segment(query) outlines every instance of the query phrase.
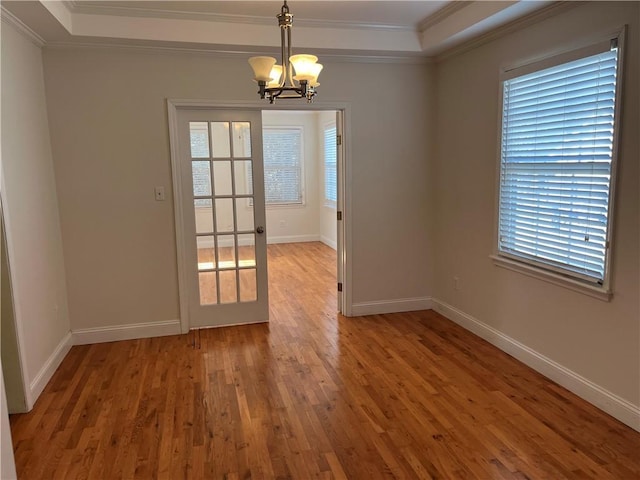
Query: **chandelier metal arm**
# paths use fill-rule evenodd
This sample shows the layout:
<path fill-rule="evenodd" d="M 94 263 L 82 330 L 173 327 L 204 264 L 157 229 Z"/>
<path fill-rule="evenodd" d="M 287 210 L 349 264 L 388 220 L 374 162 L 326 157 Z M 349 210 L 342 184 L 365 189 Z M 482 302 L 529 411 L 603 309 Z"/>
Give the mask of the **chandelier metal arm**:
<path fill-rule="evenodd" d="M 315 94 L 314 88 L 308 86 L 308 82 L 305 80 L 300 80 L 300 87 L 290 86 L 285 86 L 266 88 L 266 82 L 262 81 L 259 82 L 259 94 L 261 99 L 267 98 L 272 104 L 278 98 L 301 98 L 306 97 L 308 103 L 311 103 L 312 99 Z M 295 93 L 295 95 L 288 95 L 284 92 Z"/>

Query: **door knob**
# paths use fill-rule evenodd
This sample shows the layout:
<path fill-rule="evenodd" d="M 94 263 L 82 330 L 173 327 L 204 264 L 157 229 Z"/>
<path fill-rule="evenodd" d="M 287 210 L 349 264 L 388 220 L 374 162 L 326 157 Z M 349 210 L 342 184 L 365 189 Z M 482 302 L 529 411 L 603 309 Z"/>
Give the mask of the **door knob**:
<path fill-rule="evenodd" d="M 262 226 L 258 226 L 256 230 L 257 233 L 260 234 L 264 233 L 264 228 Z"/>

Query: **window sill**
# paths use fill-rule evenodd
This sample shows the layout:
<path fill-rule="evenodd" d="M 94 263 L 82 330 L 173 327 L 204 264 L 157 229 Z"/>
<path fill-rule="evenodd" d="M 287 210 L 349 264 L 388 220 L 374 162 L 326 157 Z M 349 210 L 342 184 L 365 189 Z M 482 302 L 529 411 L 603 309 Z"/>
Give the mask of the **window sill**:
<path fill-rule="evenodd" d="M 611 291 L 602 287 L 592 286 L 570 278 L 513 260 L 495 254 L 490 256 L 493 262 L 496 266 L 508 269 L 534 278 L 539 279 L 570 290 L 587 295 L 602 301 L 609 302 L 613 295 Z"/>
<path fill-rule="evenodd" d="M 265 204 L 265 206 L 266 210 L 270 210 L 275 209 L 273 210 L 282 209 L 302 209 L 306 208 L 306 204 L 304 203 L 283 203 L 279 204 Z"/>

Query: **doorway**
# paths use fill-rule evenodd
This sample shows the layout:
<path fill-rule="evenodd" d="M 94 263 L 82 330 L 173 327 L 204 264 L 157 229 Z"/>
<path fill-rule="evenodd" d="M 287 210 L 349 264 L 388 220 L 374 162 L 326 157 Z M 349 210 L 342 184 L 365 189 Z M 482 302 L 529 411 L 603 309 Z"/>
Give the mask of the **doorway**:
<path fill-rule="evenodd" d="M 298 285 L 294 284 L 291 270 L 297 268 L 308 268 L 308 278 L 303 284 L 318 279 L 318 290 L 324 291 L 328 288 L 337 289 L 337 148 L 336 111 L 282 110 L 262 111 L 265 195 L 269 282 L 269 292 L 278 292 L 278 299 L 287 291 L 295 295 Z"/>
<path fill-rule="evenodd" d="M 213 145 L 206 160 L 210 163 L 212 192 L 204 196 L 194 193 L 194 164 L 202 159 L 192 155 L 188 129 L 191 122 L 203 121 L 193 115 L 196 111 L 205 116 L 219 114 L 258 114 L 262 118 L 271 117 L 282 109 L 289 112 L 291 108 L 270 108 L 262 114 L 265 105 L 249 106 L 168 100 L 170 130 L 178 260 L 181 323 L 183 334 L 192 328 L 268 321 L 268 313 L 262 314 L 268 293 L 258 294 L 256 300 L 242 301 L 239 275 L 246 266 L 239 264 L 239 236 L 251 233 L 239 228 L 239 208 L 249 206 L 253 210 L 255 234 L 256 276 L 267 274 L 260 267 L 259 250 L 266 247 L 267 239 L 276 242 L 303 240 L 305 233 L 282 234 L 287 227 L 294 227 L 288 220 L 296 207 L 281 205 L 275 209 L 276 224 L 268 218 L 264 203 L 278 192 L 281 197 L 298 201 L 298 207 L 309 204 L 309 190 L 315 190 L 316 204 L 320 205 L 320 190 L 317 184 L 313 188 L 303 182 L 299 191 L 269 190 L 268 182 L 261 184 L 262 166 L 266 175 L 303 179 L 305 165 L 301 165 L 298 170 L 290 165 L 286 168 L 267 172 L 267 165 L 256 155 L 265 137 L 281 135 L 288 143 L 298 134 L 294 125 L 271 125 L 273 131 L 265 136 L 260 128 L 259 138 L 253 138 L 259 130 L 251 128 L 252 173 L 248 177 L 253 186 L 251 198 L 238 194 L 239 185 L 235 167 L 230 166 L 232 191 L 219 195 L 215 193 L 215 170 L 218 161 L 224 159 L 213 154 Z M 339 213 L 344 208 L 343 155 L 344 147 L 341 142 L 345 106 L 325 106 L 297 114 L 313 114 L 316 126 L 322 123 L 321 117 L 335 119 L 335 125 L 326 132 L 323 124 L 321 135 L 314 131 L 315 138 L 322 137 L 322 142 L 315 140 L 315 149 L 324 148 L 325 132 L 330 139 L 332 133 L 335 138 L 335 186 L 330 189 L 335 195 L 335 205 L 326 205 L 324 210 L 331 213 L 335 227 L 335 245 L 331 245 L 333 236 L 329 229 L 323 236 L 318 228 L 314 238 L 306 237 L 307 241 L 322 241 L 336 250 L 337 276 L 336 289 L 341 290 L 338 285 L 345 285 L 346 256 L 344 247 L 347 233 Z M 236 277 L 236 301 L 222 304 L 220 275 L 232 269 Z M 217 294 L 216 303 L 204 304 L 198 279 L 205 274 L 215 274 Z M 197 230 L 195 212 L 197 200 L 210 200 L 211 219 L 205 229 Z M 230 235 L 234 238 L 235 258 L 226 267 L 221 264 L 221 235 Z M 230 204 L 235 208 L 227 223 L 220 223 L 220 200 L 234 200 Z M 211 254 L 209 260 L 198 258 L 198 249 L 207 241 L 212 242 L 215 258 Z M 250 317 L 237 314 L 240 310 L 258 304 L 262 305 L 253 309 Z M 338 295 L 338 312 L 343 310 L 344 287 Z M 233 151 L 229 160 L 233 166 L 236 161 L 247 161 L 247 156 L 234 157 Z M 206 320 L 215 310 L 220 312 L 215 321 Z M 209 143 L 213 138 L 213 126 L 209 120 Z M 260 122 L 253 117 L 251 124 L 255 126 Z M 257 230 L 266 225 L 265 235 Z M 317 165 L 313 170 L 317 177 L 320 170 Z M 207 313 L 203 317 L 198 316 L 197 310 Z M 281 212 L 290 210 L 286 219 Z M 323 184 L 327 184 L 323 167 Z M 326 193 L 323 185 L 322 195 Z M 220 226 L 226 230 L 217 230 Z"/>

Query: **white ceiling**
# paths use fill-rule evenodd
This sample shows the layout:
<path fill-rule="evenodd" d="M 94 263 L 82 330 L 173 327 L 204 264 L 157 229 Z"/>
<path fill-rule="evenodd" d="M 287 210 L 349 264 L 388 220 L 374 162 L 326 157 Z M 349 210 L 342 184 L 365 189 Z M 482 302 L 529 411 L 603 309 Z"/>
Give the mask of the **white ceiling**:
<path fill-rule="evenodd" d="M 12 16 L 29 29 L 47 45 L 88 44 L 106 44 L 171 47 L 202 50 L 246 52 L 277 52 L 280 40 L 276 17 L 282 5 L 281 1 L 157 1 L 153 0 L 121 1 L 76 0 L 70 1 L 3 1 L 3 14 Z M 341 1 L 290 0 L 287 5 L 294 16 L 293 41 L 294 48 L 316 53 L 383 57 L 396 56 L 433 56 L 553 3 L 545 0 L 483 1 L 414 0 L 410 1 Z"/>

